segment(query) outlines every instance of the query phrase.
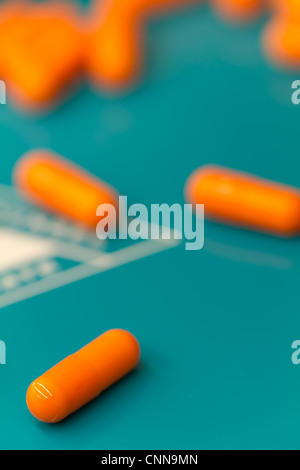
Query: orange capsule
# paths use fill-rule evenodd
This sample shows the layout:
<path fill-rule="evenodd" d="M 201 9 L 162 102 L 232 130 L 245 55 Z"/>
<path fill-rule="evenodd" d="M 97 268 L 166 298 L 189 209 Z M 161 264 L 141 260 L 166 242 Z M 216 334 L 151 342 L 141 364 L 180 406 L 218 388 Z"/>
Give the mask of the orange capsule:
<path fill-rule="evenodd" d="M 168 12 L 181 7 L 186 7 L 190 4 L 200 3 L 204 0 L 128 0 L 133 5 L 136 10 L 142 13 L 151 14 L 159 14 Z"/>
<path fill-rule="evenodd" d="M 192 204 L 204 204 L 205 214 L 211 219 L 225 223 L 246 228 L 270 233 L 281 236 L 297 236 L 300 232 L 300 191 L 294 188 L 259 178 L 252 175 L 216 166 L 205 166 L 194 172 L 186 184 L 186 197 Z"/>
<path fill-rule="evenodd" d="M 212 0 L 212 3 L 216 11 L 222 16 L 230 20 L 237 21 L 245 21 L 252 20 L 257 17 L 263 12 L 265 0 Z"/>
<path fill-rule="evenodd" d="M 116 90 L 129 87 L 136 82 L 141 73 L 143 60 L 142 49 L 143 51 L 143 26 L 142 22 L 135 11 L 125 9 L 120 7 L 121 9 L 109 11 L 103 14 L 101 26 L 94 29 L 89 35 L 87 40 L 86 57 L 86 65 L 91 81 L 97 86 L 110 90 Z"/>
<path fill-rule="evenodd" d="M 180 6 L 185 6 L 191 3 L 196 3 L 203 0 L 126 0 L 107 0 L 96 3 L 92 12 L 93 20 L 89 26 L 90 31 L 87 35 L 86 60 L 86 68 L 93 83 L 109 90 L 117 90 L 134 85 L 142 72 L 143 62 L 144 39 L 146 28 L 145 21 L 150 14 L 158 14 Z M 95 21 L 94 18 L 101 18 Z"/>
<path fill-rule="evenodd" d="M 29 386 L 26 399 L 29 410 L 36 419 L 48 423 L 58 423 L 94 399 L 103 391 L 132 371 L 138 364 L 140 356 L 139 344 L 134 336 L 125 330 L 116 329 L 108 331 L 77 352 L 56 365 L 36 380 Z"/>
<path fill-rule="evenodd" d="M 76 9 L 70 3 L 53 1 L 42 4 L 33 4 L 29 2 L 12 2 L 11 6 L 5 5 L 0 7 L 0 69 L 8 84 L 8 88 L 16 104 L 20 107 L 31 110 L 37 110 L 53 104 L 58 98 L 62 91 L 66 91 L 66 85 L 73 82 L 82 65 L 82 36 Z M 4 11 L 2 17 L 2 7 Z"/>
<path fill-rule="evenodd" d="M 48 150 L 35 150 L 24 155 L 16 164 L 13 177 L 16 186 L 23 196 L 45 209 L 67 217 L 90 228 L 95 228 L 98 220 L 96 216 L 97 207 L 102 204 L 109 204 L 114 206 L 117 212 L 118 204 L 118 195 L 116 191 L 107 184 L 93 176 L 74 164 Z"/>
<path fill-rule="evenodd" d="M 270 0 L 270 6 L 271 8 L 275 13 L 289 18 L 295 20 L 297 17 L 300 18 L 300 4 L 299 0 Z"/>
<path fill-rule="evenodd" d="M 274 63 L 280 66 L 292 69 L 296 69 L 300 68 L 300 16 L 294 20 L 284 15 L 276 15 L 265 28 L 262 39 L 264 51 L 269 59 Z"/>

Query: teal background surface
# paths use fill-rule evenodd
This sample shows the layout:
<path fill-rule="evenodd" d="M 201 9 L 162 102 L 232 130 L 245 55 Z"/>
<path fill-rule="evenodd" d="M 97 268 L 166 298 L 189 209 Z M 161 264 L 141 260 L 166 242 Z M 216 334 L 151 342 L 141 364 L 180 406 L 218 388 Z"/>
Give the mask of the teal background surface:
<path fill-rule="evenodd" d="M 0 449 L 181 449 L 300 448 L 300 368 L 291 363 L 292 342 L 300 338 L 300 239 L 284 240 L 205 222 L 205 248 L 198 252 L 186 252 L 182 246 L 6 308 L 0 311 L 0 337 L 7 345 L 7 365 L 0 367 Z M 195 168 L 206 163 L 215 163 L 250 172 L 299 187 L 300 155 L 300 107 L 291 105 L 291 83 L 300 76 L 279 71 L 267 64 L 261 53 L 259 39 L 263 22 L 248 27 L 232 26 L 216 18 L 207 7 L 197 7 L 151 22 L 147 34 L 147 64 L 143 84 L 136 92 L 119 97 L 99 96 L 85 84 L 73 98 L 51 115 L 37 118 L 23 115 L 9 105 L 0 107 L 0 183 L 10 184 L 13 165 L 23 152 L 36 147 L 48 147 L 80 164 L 113 185 L 133 203 L 184 203 L 183 190 L 186 179 Z M 106 330 L 115 327 L 128 329 L 140 340 L 143 361 L 136 371 L 65 422 L 52 426 L 37 422 L 28 412 L 24 398 L 29 383 L 47 369 Z"/>

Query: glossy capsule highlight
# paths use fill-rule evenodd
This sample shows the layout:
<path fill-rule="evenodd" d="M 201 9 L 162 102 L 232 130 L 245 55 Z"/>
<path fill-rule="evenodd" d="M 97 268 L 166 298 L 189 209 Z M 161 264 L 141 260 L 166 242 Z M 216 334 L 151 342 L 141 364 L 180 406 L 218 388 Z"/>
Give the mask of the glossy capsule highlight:
<path fill-rule="evenodd" d="M 104 204 L 109 204 L 118 209 L 118 192 L 106 183 L 90 174 L 78 166 L 56 154 L 48 150 L 35 150 L 24 155 L 16 164 L 13 177 L 15 185 L 25 198 L 45 209 L 73 220 L 90 228 L 95 228 L 97 224 L 96 210 L 99 205 Z"/>
<path fill-rule="evenodd" d="M 102 392 L 130 372 L 137 366 L 140 356 L 140 349 L 138 341 L 131 333 L 120 329 L 114 329 L 105 333 L 74 354 L 63 360 L 37 379 L 29 386 L 26 399 L 28 408 L 34 417 L 41 421 L 48 423 L 58 423 L 94 399 Z"/>
<path fill-rule="evenodd" d="M 300 235 L 300 191 L 292 187 L 262 179 L 253 175 L 217 166 L 204 166 L 193 173 L 186 185 L 186 199 L 193 204 L 204 204 L 206 216 L 213 220 L 227 224 L 264 232 L 280 236 L 289 237 Z"/>

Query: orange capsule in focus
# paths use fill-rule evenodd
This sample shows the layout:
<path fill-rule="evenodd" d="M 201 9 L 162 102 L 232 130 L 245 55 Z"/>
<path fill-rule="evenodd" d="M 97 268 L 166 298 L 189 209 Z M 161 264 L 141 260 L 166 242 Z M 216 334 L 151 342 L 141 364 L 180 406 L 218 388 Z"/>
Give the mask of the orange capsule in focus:
<path fill-rule="evenodd" d="M 118 208 L 118 193 L 112 187 L 88 173 L 86 171 L 65 159 L 47 150 L 35 150 L 24 155 L 16 164 L 13 177 L 16 186 L 25 198 L 45 209 L 73 220 L 90 228 L 96 227 L 97 223 L 96 211 L 98 206 L 102 204 L 109 204 L 115 207 L 117 213 Z"/>
<path fill-rule="evenodd" d="M 74 354 L 63 360 L 37 379 L 29 386 L 26 399 L 29 410 L 36 419 L 48 423 L 57 423 L 76 411 L 98 396 L 102 392 L 130 372 L 137 366 L 140 356 L 140 349 L 138 341 L 131 333 L 120 329 L 114 329 L 105 333 Z"/>
<path fill-rule="evenodd" d="M 217 166 L 204 166 L 193 173 L 186 185 L 186 196 L 189 202 L 196 204 L 205 204 L 205 214 L 211 219 L 228 224 L 288 237 L 299 235 L 300 231 L 300 191 L 294 188 L 259 178 L 252 175 Z"/>

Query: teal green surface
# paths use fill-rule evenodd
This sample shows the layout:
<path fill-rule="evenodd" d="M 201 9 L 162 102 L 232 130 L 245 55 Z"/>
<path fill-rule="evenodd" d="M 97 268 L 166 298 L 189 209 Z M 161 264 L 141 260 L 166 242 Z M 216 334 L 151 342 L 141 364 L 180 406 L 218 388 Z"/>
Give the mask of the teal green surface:
<path fill-rule="evenodd" d="M 300 337 L 300 240 L 283 240 L 208 223 L 205 227 L 205 248 L 199 252 L 186 252 L 183 246 L 154 256 L 6 308 L 0 312 L 0 338 L 7 344 L 7 365 L 0 367 L 0 449 L 131 449 L 300 448 L 300 368 L 291 363 L 291 343 Z M 117 97 L 97 96 L 86 86 L 71 100 L 50 116 L 41 118 L 23 116 L 9 106 L 0 106 L 1 183 L 10 184 L 12 167 L 22 153 L 34 147 L 49 147 L 82 165 L 112 184 L 133 203 L 183 203 L 183 188 L 188 175 L 203 163 L 216 163 L 255 173 L 268 178 L 299 186 L 300 156 L 300 108 L 291 105 L 291 82 L 300 77 L 271 69 L 262 56 L 259 44 L 261 24 L 244 29 L 223 24 L 205 8 L 197 7 L 152 23 L 148 31 L 147 68 L 143 85 L 129 96 Z M 142 361 L 139 369 L 65 422 L 52 427 L 38 422 L 27 411 L 25 400 L 26 389 L 31 381 L 57 362 L 106 330 L 114 327 L 125 328 L 135 334 L 141 343 Z"/>

